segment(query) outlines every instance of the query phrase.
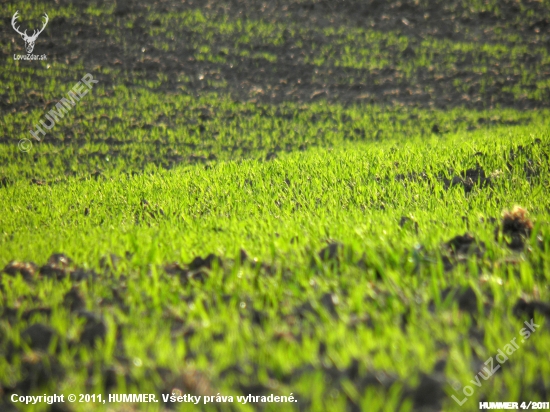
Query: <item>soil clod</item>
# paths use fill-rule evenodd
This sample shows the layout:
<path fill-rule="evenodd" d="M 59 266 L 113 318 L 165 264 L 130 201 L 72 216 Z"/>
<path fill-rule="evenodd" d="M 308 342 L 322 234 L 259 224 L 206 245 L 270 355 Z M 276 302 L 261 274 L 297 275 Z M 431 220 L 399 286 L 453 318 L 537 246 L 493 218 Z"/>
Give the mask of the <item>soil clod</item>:
<path fill-rule="evenodd" d="M 223 266 L 223 262 L 221 258 L 213 254 L 209 254 L 205 259 L 199 256 L 194 258 L 188 265 L 189 270 L 207 269 L 211 270 L 213 268 L 215 261 L 219 267 Z"/>
<path fill-rule="evenodd" d="M 70 291 L 65 294 L 63 300 L 63 305 L 67 308 L 72 312 L 81 310 L 85 308 L 85 300 L 83 295 L 77 287 L 72 287 Z"/>
<path fill-rule="evenodd" d="M 53 278 L 57 280 L 61 280 L 65 278 L 69 273 L 67 269 L 53 265 L 47 264 L 40 268 L 40 274 L 43 276 Z"/>
<path fill-rule="evenodd" d="M 90 312 L 84 311 L 79 312 L 79 316 L 86 319 L 86 325 L 80 337 L 80 343 L 89 346 L 94 346 L 97 341 L 102 341 L 105 339 L 107 331 L 107 327 L 104 321 L 97 315 Z"/>
<path fill-rule="evenodd" d="M 525 242 L 531 235 L 533 227 L 532 221 L 528 218 L 528 214 L 527 210 L 519 206 L 515 206 L 512 211 L 504 211 L 501 223 L 495 230 L 495 239 L 498 240 L 501 233 L 506 238 L 505 241 L 507 245 L 510 249 L 519 251 L 524 250 Z"/>
<path fill-rule="evenodd" d="M 187 284 L 189 280 L 193 280 L 201 282 L 205 282 L 209 276 L 209 271 L 216 267 L 223 267 L 224 264 L 222 258 L 214 254 L 209 254 L 204 258 L 197 256 L 188 264 L 184 267 L 177 263 L 168 264 L 164 268 L 165 272 L 170 275 L 179 277 L 182 284 L 183 285 Z"/>
<path fill-rule="evenodd" d="M 465 193 L 469 193 L 477 186 L 483 188 L 491 184 L 491 178 L 479 165 L 475 168 L 468 169 L 460 174 L 454 176 L 450 179 L 444 178 L 443 180 L 445 189 L 455 186 L 462 186 Z"/>
<path fill-rule="evenodd" d="M 512 312 L 516 318 L 526 321 L 529 321 L 534 318 L 536 312 L 546 317 L 547 320 L 550 320 L 550 304 L 543 302 L 539 301 L 535 301 L 527 302 L 523 298 L 519 298 L 512 310 Z"/>
<path fill-rule="evenodd" d="M 465 263 L 470 257 L 474 256 L 478 258 L 482 258 L 485 252 L 485 242 L 477 241 L 471 234 L 467 233 L 463 235 L 458 235 L 451 239 L 443 245 L 443 254 L 442 259 L 445 271 L 448 271 L 454 268 L 457 263 Z"/>
<path fill-rule="evenodd" d="M 46 325 L 39 323 L 37 323 L 30 326 L 24 330 L 21 334 L 21 339 L 27 343 L 31 349 L 36 350 L 47 351 L 52 340 L 57 334 L 54 329 Z"/>
<path fill-rule="evenodd" d="M 466 288 L 452 287 L 448 287 L 444 289 L 441 293 L 441 301 L 443 302 L 447 300 L 454 301 L 458 302 L 458 307 L 461 311 L 469 313 L 472 315 L 476 314 L 478 310 L 478 301 L 477 296 L 471 285 Z M 429 310 L 434 311 L 435 309 L 435 302 L 432 300 L 429 305 Z"/>
<path fill-rule="evenodd" d="M 21 372 L 22 378 L 15 386 L 15 392 L 22 394 L 28 394 L 32 391 L 39 389 L 52 382 L 52 381 L 57 382 L 61 381 L 65 375 L 65 371 L 63 367 L 59 362 L 56 357 L 52 356 L 35 353 L 31 353 L 24 357 L 21 366 Z"/>
<path fill-rule="evenodd" d="M 339 261 L 342 252 L 344 247 L 344 245 L 338 242 L 333 242 L 328 245 L 319 251 L 318 255 L 319 259 L 323 262 L 334 261 Z"/>
<path fill-rule="evenodd" d="M 47 263 L 40 268 L 40 273 L 42 276 L 49 277 L 59 280 L 63 279 L 70 274 L 70 268 L 72 264 L 72 260 L 64 254 L 60 253 L 55 253 L 50 256 Z"/>
<path fill-rule="evenodd" d="M 313 315 L 314 317 L 319 318 L 319 315 L 312 305 L 309 301 L 302 304 L 295 308 L 294 313 L 296 316 L 302 320 L 306 319 L 306 317 Z"/>
<path fill-rule="evenodd" d="M 69 273 L 71 281 L 78 282 L 84 281 L 97 278 L 97 273 L 93 270 L 87 270 L 80 268 L 76 268 L 76 269 L 72 271 Z"/>
<path fill-rule="evenodd" d="M 443 388 L 445 380 L 435 374 L 433 375 L 422 374 L 421 377 L 420 382 L 414 390 L 412 397 L 414 406 L 413 409 L 417 411 L 438 411 L 442 410 L 442 405 L 443 401 L 446 397 L 446 394 Z"/>
<path fill-rule="evenodd" d="M 21 274 L 25 280 L 29 281 L 33 279 L 35 275 L 38 268 L 34 262 L 27 262 L 11 261 L 4 267 L 3 272 L 11 276 L 16 276 L 17 274 Z"/>
<path fill-rule="evenodd" d="M 54 253 L 49 258 L 47 263 L 51 265 L 56 265 L 54 266 L 66 268 L 70 266 L 73 262 L 72 261 L 69 257 L 62 253 Z"/>
<path fill-rule="evenodd" d="M 463 235 L 458 235 L 453 238 L 444 244 L 445 246 L 452 256 L 458 259 L 465 256 L 470 255 L 475 255 L 479 257 L 483 256 L 485 248 L 484 242 L 476 242 L 476 240 L 471 234 L 467 233 Z"/>

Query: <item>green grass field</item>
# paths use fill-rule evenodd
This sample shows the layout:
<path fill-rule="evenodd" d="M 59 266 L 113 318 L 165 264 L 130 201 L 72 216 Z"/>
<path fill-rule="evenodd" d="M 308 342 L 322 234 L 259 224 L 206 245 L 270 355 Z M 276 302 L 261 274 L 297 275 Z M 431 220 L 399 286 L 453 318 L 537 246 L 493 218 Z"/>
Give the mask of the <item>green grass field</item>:
<path fill-rule="evenodd" d="M 93 411 L 176 410 L 281 411 L 478 411 L 479 402 L 548 402 L 550 398 L 550 332 L 550 143 L 548 2 L 370 2 L 367 15 L 359 2 L 290 1 L 268 4 L 249 0 L 236 2 L 160 2 L 153 5 L 107 4 L 100 2 L 8 3 L 2 25 L 2 116 L 0 122 L 0 405 L 0 411 Z M 99 82 L 38 142 L 29 133 L 87 72 Z M 48 53 L 48 61 L 17 61 L 11 55 L 25 53 L 23 40 L 11 30 L 11 17 L 19 9 L 22 27 L 29 27 L 48 11 L 50 25 L 37 40 L 34 54 Z M 27 405 L 12 401 L 14 396 L 101 394 L 102 401 Z M 159 403 L 103 402 L 110 394 L 154 393 Z M 237 396 L 271 396 L 293 396 L 294 402 L 245 402 Z M 201 396 L 199 403 L 162 403 L 162 394 Z M 490 373 L 489 358 L 500 370 Z"/>

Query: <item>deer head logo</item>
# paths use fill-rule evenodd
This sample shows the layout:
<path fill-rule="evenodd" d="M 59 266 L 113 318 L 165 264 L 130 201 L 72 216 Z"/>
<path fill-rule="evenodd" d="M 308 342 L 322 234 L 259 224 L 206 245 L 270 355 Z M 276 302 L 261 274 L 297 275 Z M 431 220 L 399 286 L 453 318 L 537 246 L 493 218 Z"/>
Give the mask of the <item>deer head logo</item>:
<path fill-rule="evenodd" d="M 17 33 L 22 37 L 25 42 L 25 47 L 28 54 L 32 53 L 35 45 L 35 42 L 40 33 L 44 30 L 49 20 L 48 16 L 45 12 L 44 16 L 45 20 L 41 29 L 39 30 L 34 30 L 33 35 L 28 37 L 26 29 L 24 32 L 19 31 L 19 27 L 16 27 L 16 21 L 18 17 L 18 11 L 12 16 L 12 26 Z"/>

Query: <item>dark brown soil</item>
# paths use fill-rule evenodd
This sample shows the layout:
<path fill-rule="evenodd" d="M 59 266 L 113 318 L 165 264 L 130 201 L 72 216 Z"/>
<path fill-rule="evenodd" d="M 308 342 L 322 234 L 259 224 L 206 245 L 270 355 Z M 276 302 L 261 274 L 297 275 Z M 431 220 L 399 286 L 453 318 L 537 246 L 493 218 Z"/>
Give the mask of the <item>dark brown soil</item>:
<path fill-rule="evenodd" d="M 464 288 L 456 287 L 448 287 L 444 289 L 441 293 L 441 302 L 448 300 L 452 303 L 457 301 L 459 310 L 466 312 L 474 316 L 478 311 L 478 300 L 477 296 L 472 288 L 469 286 Z M 430 310 L 435 311 L 435 302 L 431 301 L 429 306 Z"/>
<path fill-rule="evenodd" d="M 509 248 L 515 250 L 523 250 L 526 240 L 528 240 L 531 235 L 533 224 L 529 218 L 527 210 L 519 206 L 515 206 L 512 211 L 508 211 L 504 212 L 500 226 L 495 229 L 495 239 L 498 240 L 500 235 L 505 236 L 505 241 Z"/>
<path fill-rule="evenodd" d="M 56 333 L 52 328 L 43 324 L 37 323 L 30 326 L 24 330 L 21 334 L 21 339 L 28 344 L 30 348 L 36 350 L 47 351 L 50 344 Z"/>
<path fill-rule="evenodd" d="M 199 256 L 195 257 L 191 262 L 183 266 L 177 263 L 173 263 L 169 264 L 164 267 L 166 273 L 174 276 L 178 276 L 182 285 L 186 285 L 191 280 L 198 281 L 204 283 L 209 276 L 209 272 L 215 267 L 223 267 L 224 263 L 221 258 L 213 254 L 209 254 L 205 259 Z"/>
<path fill-rule="evenodd" d="M 37 52 L 47 53 L 49 61 L 70 64 L 82 60 L 87 71 L 99 66 L 123 72 L 124 76 L 101 75 L 102 84 L 109 86 L 121 83 L 131 87 L 143 79 L 157 79 L 160 72 L 168 77 L 157 90 L 162 93 L 175 90 L 182 75 L 189 77 L 184 87 L 193 95 L 219 90 L 212 82 L 226 82 L 226 91 L 237 100 L 255 100 L 278 104 L 287 100 L 307 102 L 323 99 L 345 103 L 365 102 L 447 108 L 461 106 L 480 109 L 501 106 L 529 109 L 549 106 L 548 94 L 538 99 L 514 96 L 510 91 L 516 84 L 533 91 L 549 75 L 550 69 L 536 48 L 548 47 L 550 12 L 543 2 L 527 1 L 520 5 L 514 0 L 502 0 L 496 8 L 475 9 L 458 0 L 389 1 L 377 0 L 291 0 L 267 2 L 263 0 L 206 0 L 135 2 L 119 0 L 114 14 L 115 22 L 104 21 L 89 15 L 69 19 L 52 15 L 48 29 L 40 37 L 36 47 Z M 289 27 L 282 32 L 283 42 L 277 46 L 254 37 L 247 46 L 248 56 L 227 54 L 225 48 L 231 49 L 240 36 L 217 36 L 211 46 L 215 54 L 224 58 L 224 62 L 200 61 L 195 58 L 195 45 L 203 42 L 202 34 L 194 31 L 192 27 L 163 26 L 160 21 L 149 21 L 151 13 L 171 13 L 198 9 L 207 19 L 215 21 L 222 17 L 282 24 Z M 317 51 L 335 41 L 339 36 L 323 34 L 324 27 L 368 28 L 384 34 L 391 33 L 408 38 L 407 46 L 403 48 L 389 42 L 384 49 L 391 52 L 389 66 L 379 70 L 358 69 L 327 64 L 316 66 L 306 61 L 306 57 L 316 58 Z M 508 54 L 501 58 L 480 56 L 478 52 L 456 51 L 453 57 L 445 49 L 435 50 L 431 67 L 417 66 L 414 73 L 405 75 L 396 67 L 400 61 L 417 59 L 422 42 L 433 40 L 443 41 L 514 45 L 528 45 L 530 51 L 511 58 Z M 33 95 L 13 103 L 1 98 L 1 110 L 26 109 L 44 104 Z M 171 42 L 172 50 L 165 51 L 155 46 L 156 41 L 165 41 L 165 35 L 151 35 L 151 27 L 175 31 L 178 37 Z M 10 26 L 10 16 L 5 16 L 2 22 L 1 43 L 11 42 L 15 35 Z M 86 0 L 71 1 L 61 0 L 55 6 L 73 5 L 82 11 L 93 2 Z M 520 74 L 507 69 L 514 64 L 531 70 L 531 78 L 525 83 Z M 276 64 L 251 56 L 262 51 L 277 57 Z M 479 62 L 487 66 L 486 74 L 479 70 Z M 207 120 L 211 114 L 206 110 L 200 119 Z M 337 56 L 343 51 L 336 45 L 334 49 Z M 510 39 L 515 35 L 520 37 L 514 44 Z M 433 133 L 439 132 L 439 126 L 433 125 Z M 17 38 L 17 48 L 22 50 L 21 42 Z M 115 31 L 117 36 L 107 35 L 108 31 Z M 132 29 L 119 30 L 131 24 Z M 301 29 L 301 33 L 294 33 L 295 28 Z M 9 58 L 3 50 L 3 58 Z"/>
<path fill-rule="evenodd" d="M 515 316 L 520 319 L 524 321 L 529 321 L 535 317 L 535 313 L 539 314 L 543 316 L 550 322 L 550 304 L 536 300 L 528 302 L 521 298 L 520 297 L 514 306 L 512 311 Z"/>
<path fill-rule="evenodd" d="M 77 287 L 72 287 L 70 291 L 66 293 L 63 299 L 63 305 L 68 308 L 72 312 L 74 312 L 85 308 L 85 299 L 83 295 Z"/>
<path fill-rule="evenodd" d="M 89 346 L 94 346 L 97 341 L 104 341 L 107 331 L 107 326 L 102 318 L 97 314 L 85 311 L 80 311 L 78 315 L 86 320 L 86 324 L 84 329 L 81 334 L 80 339 L 80 343 Z"/>
<path fill-rule="evenodd" d="M 11 276 L 16 276 L 17 274 L 21 274 L 25 280 L 29 280 L 33 279 L 38 268 L 36 264 L 32 262 L 25 262 L 11 261 L 4 267 L 3 272 Z"/>
<path fill-rule="evenodd" d="M 479 165 L 475 168 L 467 169 L 467 170 L 455 176 L 451 179 L 443 178 L 444 186 L 447 189 L 453 186 L 459 185 L 463 187 L 465 193 L 470 193 L 476 186 L 482 188 L 486 187 L 491 183 L 491 179 L 483 169 Z"/>
<path fill-rule="evenodd" d="M 475 255 L 482 258 L 485 248 L 485 244 L 482 242 L 477 242 L 475 238 L 471 234 L 467 233 L 463 235 L 458 235 L 446 242 L 445 246 L 451 255 L 459 260 L 462 256 Z"/>

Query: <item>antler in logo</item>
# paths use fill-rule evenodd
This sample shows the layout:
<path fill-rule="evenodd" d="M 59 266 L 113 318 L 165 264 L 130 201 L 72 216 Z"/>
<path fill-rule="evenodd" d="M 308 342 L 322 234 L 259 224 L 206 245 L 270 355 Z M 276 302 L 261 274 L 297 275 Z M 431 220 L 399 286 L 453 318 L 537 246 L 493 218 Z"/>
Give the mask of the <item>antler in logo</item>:
<path fill-rule="evenodd" d="M 35 30 L 34 31 L 32 36 L 29 36 L 26 34 L 27 30 L 24 32 L 19 31 L 19 27 L 15 26 L 18 15 L 18 11 L 12 16 L 12 26 L 17 33 L 21 35 L 21 36 L 25 42 L 25 47 L 28 54 L 32 53 L 35 45 L 35 42 L 40 33 L 44 30 L 49 20 L 48 16 L 45 12 L 44 16 L 45 20 L 42 27 L 39 31 Z"/>

